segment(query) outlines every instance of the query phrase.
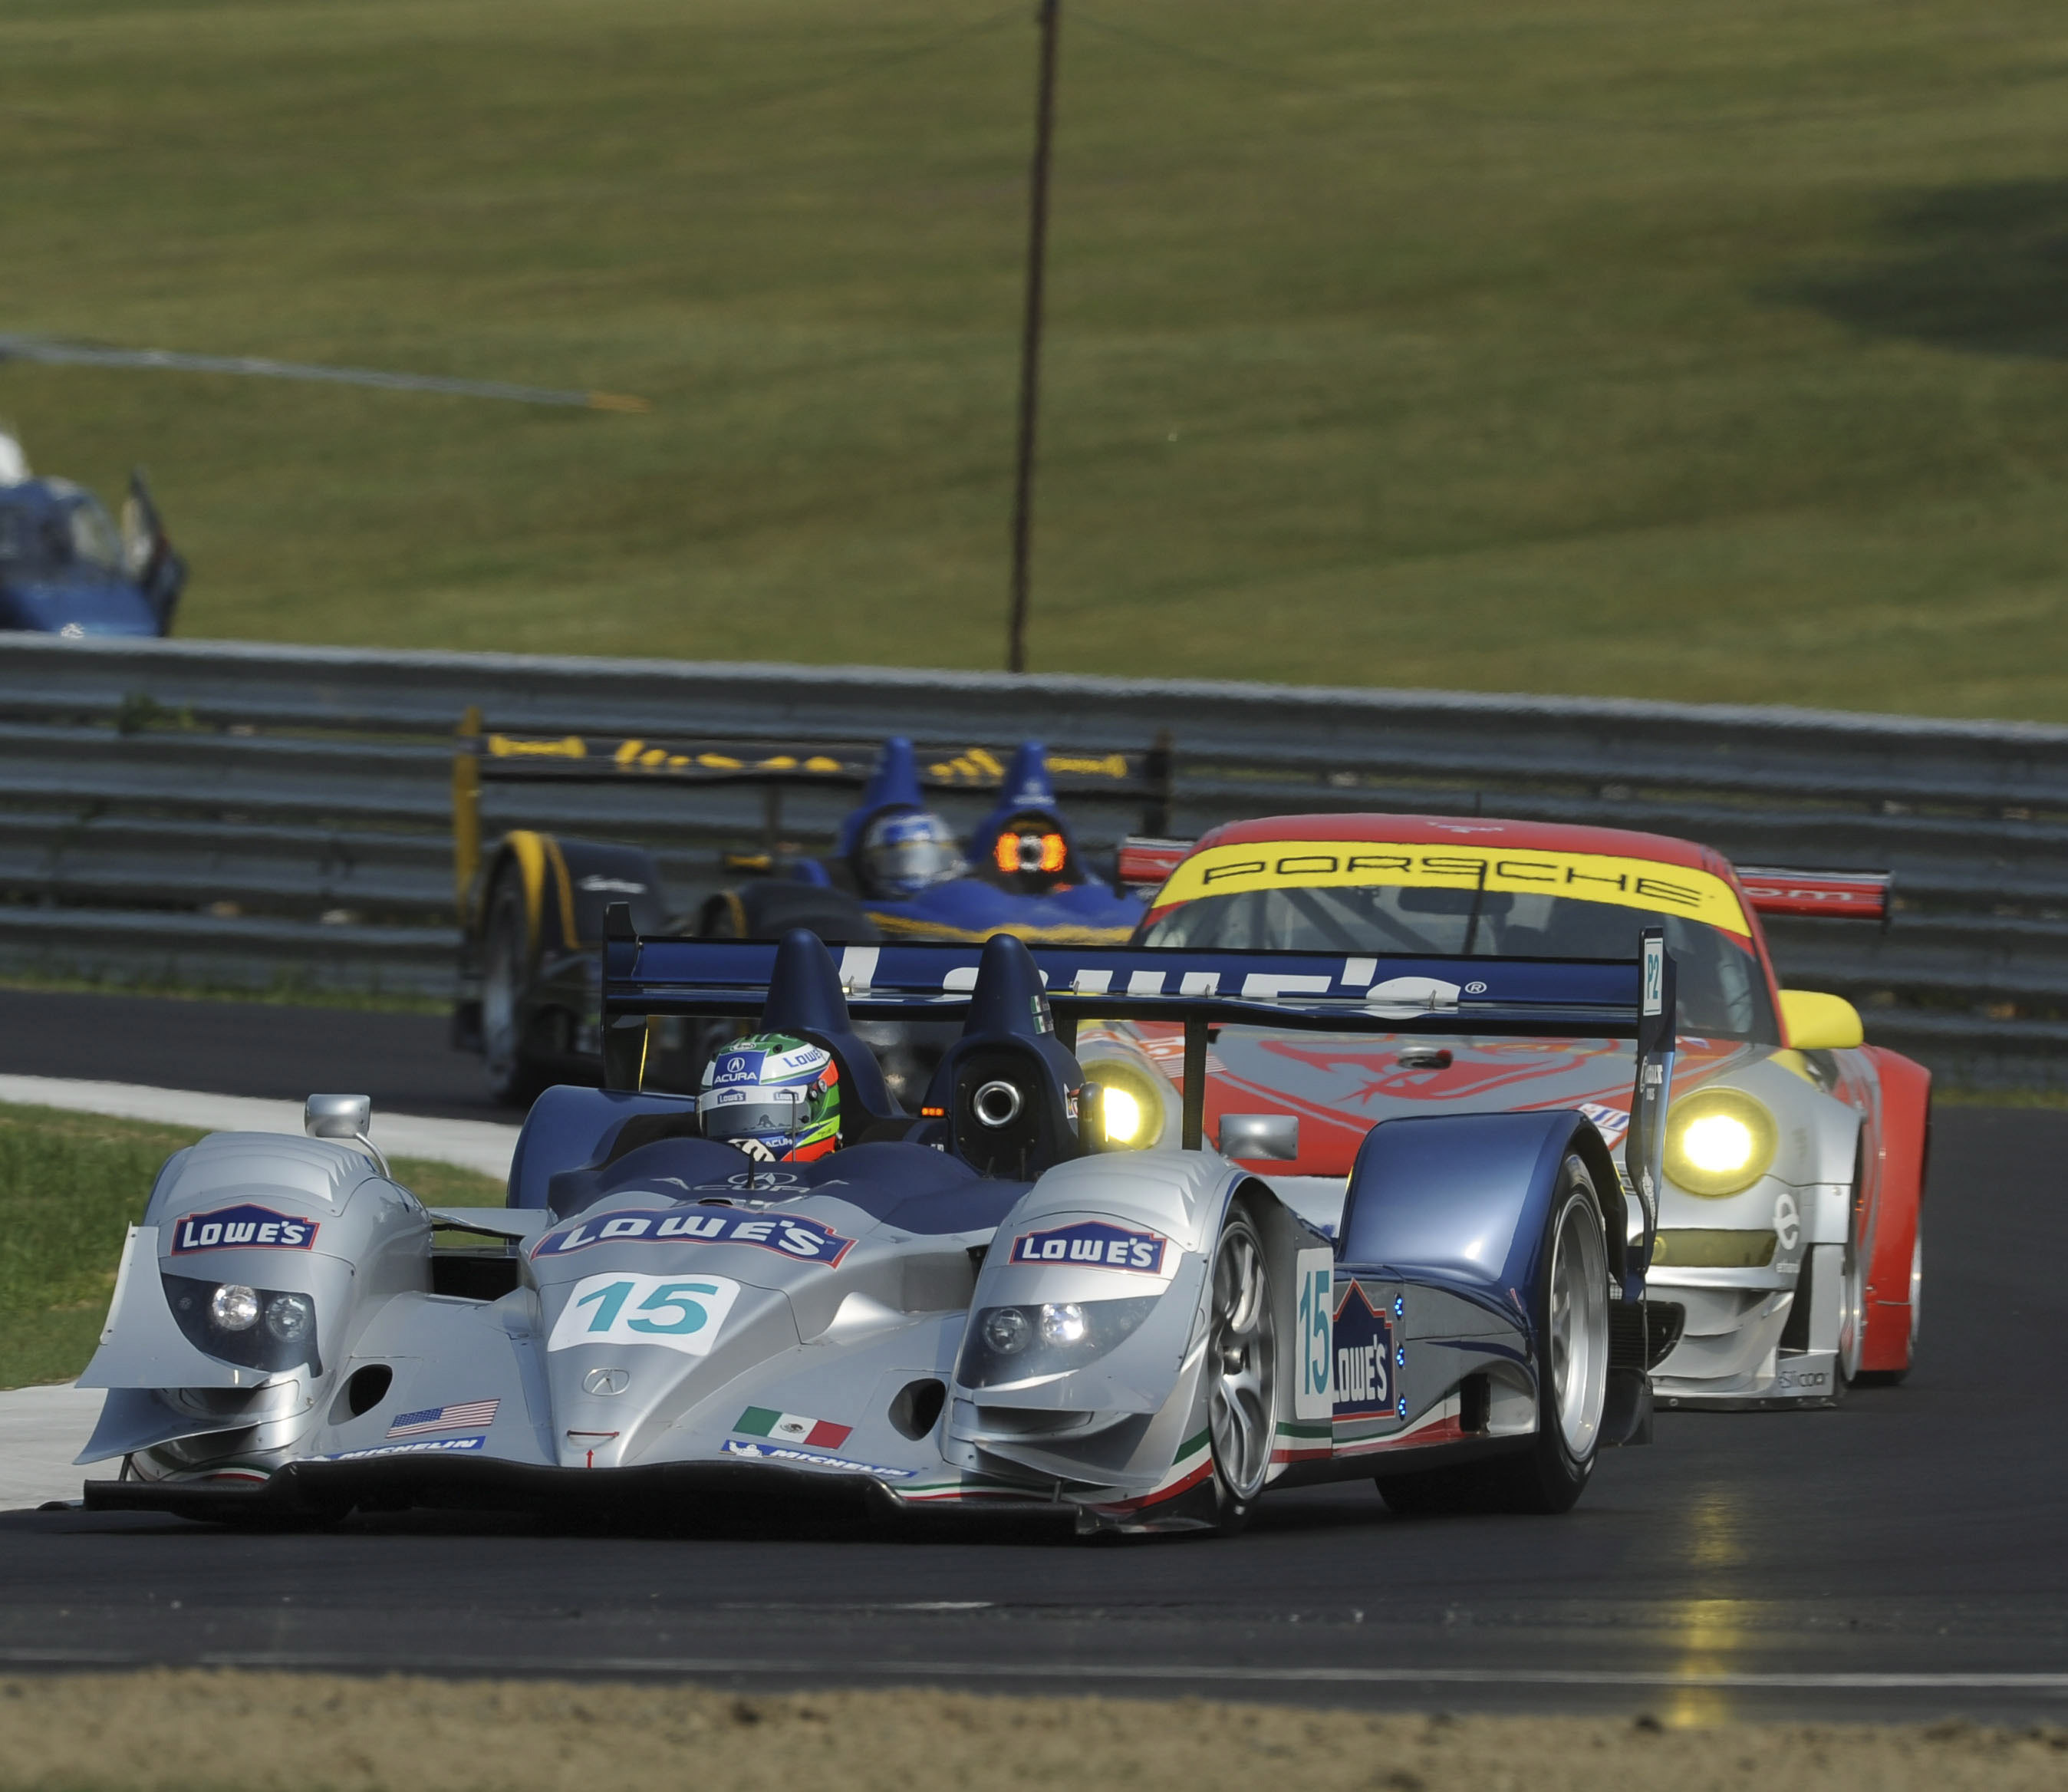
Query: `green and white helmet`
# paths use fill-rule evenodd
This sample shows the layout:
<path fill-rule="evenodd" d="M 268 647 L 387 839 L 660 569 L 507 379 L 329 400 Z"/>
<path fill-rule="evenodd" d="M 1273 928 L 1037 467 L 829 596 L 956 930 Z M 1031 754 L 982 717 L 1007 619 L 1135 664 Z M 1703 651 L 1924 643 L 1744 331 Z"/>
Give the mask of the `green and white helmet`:
<path fill-rule="evenodd" d="M 763 1161 L 808 1161 L 837 1148 L 841 1106 L 837 1065 L 825 1049 L 788 1034 L 767 1032 L 736 1040 L 714 1053 L 705 1069 L 698 1106 L 705 1137 L 731 1144 Z"/>

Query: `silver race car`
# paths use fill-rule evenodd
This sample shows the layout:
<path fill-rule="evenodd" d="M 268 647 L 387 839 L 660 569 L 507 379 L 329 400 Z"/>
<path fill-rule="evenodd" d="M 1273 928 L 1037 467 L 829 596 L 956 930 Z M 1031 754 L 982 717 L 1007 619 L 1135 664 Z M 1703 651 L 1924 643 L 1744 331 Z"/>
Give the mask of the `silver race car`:
<path fill-rule="evenodd" d="M 81 1383 L 109 1392 L 83 1462 L 123 1457 L 122 1478 L 87 1483 L 89 1507 L 158 1509 L 225 1522 L 295 1523 L 420 1505 L 523 1508 L 859 1497 L 888 1509 L 984 1506 L 1067 1511 L 1083 1531 L 1239 1528 L 1268 1487 L 1371 1476 L 1394 1508 L 1563 1511 L 1580 1496 L 1602 1445 L 1649 1437 L 1649 1368 L 1673 1345 L 1675 1309 L 1643 1299 L 1675 1032 L 1671 963 L 1655 930 L 1628 960 L 1489 963 L 1462 1002 L 1419 1000 L 1444 966 L 1419 960 L 1027 946 L 1015 939 L 828 949 L 801 931 L 775 944 L 635 938 L 621 907 L 605 930 L 604 1090 L 556 1087 L 534 1105 L 516 1148 L 507 1208 L 434 1211 L 394 1181 L 368 1139 L 363 1098 L 311 1097 L 307 1137 L 218 1134 L 169 1159 L 124 1252 L 104 1341 Z M 1631 1195 L 1585 1114 L 1541 1110 L 1386 1121 L 1364 1140 L 1333 1232 L 1313 1225 L 1259 1178 L 1202 1142 L 1209 1032 L 1227 1022 L 1331 1031 L 1634 1039 Z M 1084 1016 L 1174 1021 L 1187 1046 L 1177 1149 L 1109 1151 L 1105 1095 L 1069 1049 Z M 962 1019 L 919 1115 L 898 1112 L 850 1016 Z M 758 1016 L 759 1033 L 717 1053 L 696 1097 L 639 1089 L 651 1020 L 666 1015 Z"/>

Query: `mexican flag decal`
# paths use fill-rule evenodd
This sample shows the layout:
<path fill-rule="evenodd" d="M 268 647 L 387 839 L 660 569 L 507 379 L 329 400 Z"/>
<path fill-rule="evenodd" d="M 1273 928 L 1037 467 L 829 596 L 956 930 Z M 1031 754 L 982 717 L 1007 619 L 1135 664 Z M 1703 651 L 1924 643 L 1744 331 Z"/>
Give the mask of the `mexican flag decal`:
<path fill-rule="evenodd" d="M 793 1414 L 750 1406 L 731 1428 L 735 1433 L 831 1449 L 839 1448 L 850 1435 L 852 1427 Z"/>

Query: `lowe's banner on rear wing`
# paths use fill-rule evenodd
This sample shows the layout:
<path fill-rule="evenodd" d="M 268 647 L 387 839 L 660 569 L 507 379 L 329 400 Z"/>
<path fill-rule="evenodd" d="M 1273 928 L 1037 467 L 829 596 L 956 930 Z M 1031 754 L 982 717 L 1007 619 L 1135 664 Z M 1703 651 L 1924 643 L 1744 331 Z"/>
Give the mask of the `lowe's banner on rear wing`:
<path fill-rule="evenodd" d="M 1038 946 L 1029 949 L 1052 1007 L 1067 1014 L 1172 1020 L 1190 1018 L 1362 1031 L 1406 1028 L 1437 1031 L 1634 1037 L 1639 1028 L 1639 974 L 1634 928 L 1630 959 L 1546 960 Z M 758 1012 L 773 973 L 778 947 L 769 943 L 625 938 L 606 941 L 605 1004 L 609 1013 L 740 1014 Z M 983 947 L 976 944 L 924 943 L 835 947 L 842 994 L 855 1014 L 957 1019 L 975 988 Z"/>

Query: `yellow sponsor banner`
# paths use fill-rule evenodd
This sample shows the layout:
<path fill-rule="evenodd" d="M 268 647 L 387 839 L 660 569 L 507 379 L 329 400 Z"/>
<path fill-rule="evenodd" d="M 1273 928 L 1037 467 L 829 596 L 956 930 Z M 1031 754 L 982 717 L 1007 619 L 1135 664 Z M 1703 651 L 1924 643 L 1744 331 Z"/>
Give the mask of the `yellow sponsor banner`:
<path fill-rule="evenodd" d="M 1580 853 L 1458 845 L 1321 840 L 1219 846 L 1198 853 L 1179 865 L 1151 905 L 1157 910 L 1208 896 L 1299 887 L 1412 886 L 1549 895 L 1685 916 L 1748 938 L 1750 931 L 1736 895 L 1724 880 L 1706 871 L 1642 859 Z"/>
<path fill-rule="evenodd" d="M 586 743 L 580 737 L 568 736 L 556 739 L 529 739 L 491 733 L 486 740 L 490 755 L 495 757 L 550 757 L 579 759 L 587 756 Z"/>

